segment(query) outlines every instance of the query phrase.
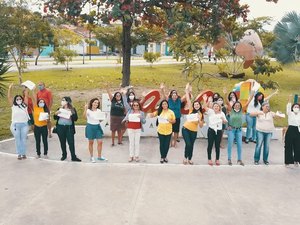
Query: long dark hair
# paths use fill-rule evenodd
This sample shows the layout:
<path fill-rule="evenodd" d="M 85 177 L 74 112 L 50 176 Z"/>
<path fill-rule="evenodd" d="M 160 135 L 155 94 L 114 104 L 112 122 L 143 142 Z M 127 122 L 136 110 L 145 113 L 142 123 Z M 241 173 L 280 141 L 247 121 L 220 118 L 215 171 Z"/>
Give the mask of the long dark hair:
<path fill-rule="evenodd" d="M 264 94 L 261 92 L 257 92 L 254 97 L 254 104 L 255 108 L 258 104 L 258 103 L 262 104 L 264 101 Z M 258 98 L 261 94 L 262 95 L 262 99 L 260 100 L 258 100 Z"/>
<path fill-rule="evenodd" d="M 237 101 L 233 103 L 232 108 L 234 111 L 234 106 L 237 104 L 241 105 L 240 106 L 240 111 L 238 112 L 242 111 L 242 104 L 238 101 Z"/>
<path fill-rule="evenodd" d="M 113 96 L 112 100 L 110 101 L 114 102 L 117 102 L 116 97 L 117 94 L 120 94 L 121 98 L 120 100 L 123 104 L 123 100 L 122 95 L 120 92 L 116 92 Z"/>
<path fill-rule="evenodd" d="M 175 92 L 178 97 L 179 100 L 180 98 L 180 96 L 179 96 L 177 91 L 175 90 L 171 90 L 168 97 L 170 99 L 172 99 L 172 94 Z"/>
<path fill-rule="evenodd" d="M 169 105 L 167 100 L 162 100 L 159 105 L 159 107 L 157 111 L 158 111 L 158 115 L 160 115 L 162 112 L 163 110 L 162 105 L 165 101 L 168 105 L 168 109 L 169 107 Z"/>
<path fill-rule="evenodd" d="M 214 94 L 213 92 L 213 102 L 217 101 L 221 96 L 219 93 L 215 92 Z M 215 97 L 216 94 L 217 97 Z"/>
<path fill-rule="evenodd" d="M 295 103 L 291 106 L 291 110 L 293 113 L 293 108 L 296 104 L 297 105 L 300 107 L 300 104 L 299 103 Z"/>
<path fill-rule="evenodd" d="M 231 100 L 232 97 L 230 97 L 232 93 L 233 95 L 234 93 L 234 95 L 236 99 L 237 102 L 238 100 L 237 94 L 233 91 L 229 92 L 227 99 L 228 97 L 228 101 L 232 101 Z"/>
<path fill-rule="evenodd" d="M 130 103 L 128 102 L 132 102 L 136 100 L 137 100 L 135 93 L 132 91 L 130 91 L 127 96 L 127 102 Z M 132 94 L 134 95 L 134 99 L 131 101 L 129 97 L 131 93 Z"/>
<path fill-rule="evenodd" d="M 19 95 L 16 95 L 13 100 L 13 105 L 17 106 L 21 107 L 19 106 L 25 107 L 27 106 L 24 101 L 24 100 L 23 96 Z M 16 100 L 19 96 L 22 100 L 22 104 L 20 105 L 17 104 L 16 101 Z"/>
<path fill-rule="evenodd" d="M 97 108 L 99 109 L 100 107 L 100 100 L 98 98 L 95 98 L 91 99 L 89 103 L 88 108 L 89 109 L 90 109 L 91 111 L 92 107 L 93 102 L 97 100 L 99 103 Z"/>
<path fill-rule="evenodd" d="M 202 116 L 201 120 L 203 120 L 203 116 L 202 112 L 203 112 L 202 104 L 198 101 L 197 100 L 193 102 L 192 107 L 192 112 L 190 113 L 199 113 L 200 111 L 201 114 L 201 118 Z M 194 105 L 195 103 L 199 103 L 200 107 L 197 111 L 197 109 L 195 109 Z"/>
<path fill-rule="evenodd" d="M 44 101 L 44 107 L 43 108 L 44 112 L 50 113 L 49 112 L 49 110 L 44 99 L 40 98 L 42 99 L 38 99 L 37 102 L 37 106 L 39 106 L 39 103 L 41 100 Z"/>

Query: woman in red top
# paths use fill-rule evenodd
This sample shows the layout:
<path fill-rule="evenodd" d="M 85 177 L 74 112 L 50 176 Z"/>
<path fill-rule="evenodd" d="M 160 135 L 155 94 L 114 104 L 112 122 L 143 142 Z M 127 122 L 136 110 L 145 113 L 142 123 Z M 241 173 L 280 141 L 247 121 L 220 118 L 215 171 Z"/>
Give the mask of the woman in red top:
<path fill-rule="evenodd" d="M 134 100 L 131 107 L 123 121 L 127 123 L 127 128 L 129 140 L 129 153 L 130 159 L 129 157 L 129 162 L 132 162 L 134 159 L 137 163 L 139 160 L 139 152 L 140 148 L 139 148 L 141 132 L 142 130 L 142 124 L 146 123 L 144 112 L 141 111 L 141 107 L 138 101 Z"/>

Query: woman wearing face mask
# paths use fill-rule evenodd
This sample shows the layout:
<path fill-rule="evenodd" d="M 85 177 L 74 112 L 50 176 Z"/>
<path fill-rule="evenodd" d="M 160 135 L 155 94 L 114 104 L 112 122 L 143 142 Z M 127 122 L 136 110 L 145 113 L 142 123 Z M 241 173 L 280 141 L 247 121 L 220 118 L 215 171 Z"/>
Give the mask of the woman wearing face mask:
<path fill-rule="evenodd" d="M 187 121 L 183 124 L 182 131 L 183 138 L 185 142 L 185 148 L 183 164 L 185 165 L 190 164 L 188 165 L 193 165 L 193 161 L 192 160 L 194 144 L 195 141 L 197 136 L 198 126 L 201 127 L 203 126 L 203 120 L 202 107 L 199 101 L 194 101 L 192 105 L 192 108 L 189 114 L 190 116 L 194 115 L 198 115 L 192 119 L 188 119 L 192 117 L 187 116 Z M 191 109 L 191 101 L 189 96 L 189 92 L 190 86 L 187 86 L 186 91 L 187 107 Z"/>
<path fill-rule="evenodd" d="M 171 144 L 171 147 L 176 147 L 176 142 L 179 142 L 178 136 L 179 134 L 180 125 L 181 113 L 181 106 L 184 101 L 185 101 L 185 97 L 181 98 L 178 94 L 176 90 L 171 90 L 169 95 L 167 96 L 165 93 L 165 88 L 164 84 L 161 84 L 160 89 L 161 87 L 161 91 L 163 98 L 167 100 L 168 102 L 169 109 L 173 111 L 175 115 L 176 119 L 175 123 L 172 126 L 172 133 L 174 134 L 173 137 Z"/>
<path fill-rule="evenodd" d="M 257 165 L 259 164 L 262 145 L 263 147 L 263 161 L 265 165 L 269 165 L 268 157 L 269 155 L 269 146 L 273 130 L 275 129 L 273 118 L 277 115 L 275 113 L 270 111 L 270 107 L 269 103 L 265 101 L 265 102 L 262 103 L 262 111 L 254 112 L 251 113 L 251 116 L 257 118 L 256 128 L 257 132 L 257 140 L 255 149 L 254 160 L 254 164 Z"/>
<path fill-rule="evenodd" d="M 243 122 L 242 119 L 243 117 L 242 106 L 240 102 L 236 101 L 237 102 L 233 103 L 232 108 L 229 108 L 230 113 L 229 113 L 227 118 L 228 120 L 227 135 L 228 133 L 228 165 L 232 165 L 231 155 L 232 151 L 232 148 L 234 140 L 236 141 L 237 145 L 237 164 L 244 166 L 244 164 L 242 160 L 242 126 Z"/>
<path fill-rule="evenodd" d="M 285 164 L 288 168 L 289 164 L 294 164 L 295 166 L 299 166 L 300 158 L 300 109 L 299 111 L 300 106 L 299 103 L 291 104 L 291 98 L 292 96 L 290 94 L 288 103 L 286 107 L 288 118 L 288 125 L 289 125 L 285 135 Z"/>
<path fill-rule="evenodd" d="M 257 132 L 256 131 L 256 118 L 255 116 L 251 116 L 251 114 L 256 112 L 260 112 L 261 108 L 261 104 L 265 101 L 268 101 L 273 95 L 277 94 L 278 90 L 275 91 L 275 92 L 271 94 L 266 98 L 264 98 L 264 94 L 260 92 L 257 92 L 254 96 L 254 93 L 251 94 L 249 100 L 248 99 L 249 104 L 247 106 L 246 122 L 247 122 L 246 136 L 245 143 L 248 144 L 250 140 L 251 141 L 255 143 L 256 143 Z"/>
<path fill-rule="evenodd" d="M 48 139 L 47 141 L 48 133 L 48 129 L 47 125 L 49 118 L 49 110 L 46 104 L 44 99 L 36 99 L 36 93 L 34 92 L 32 96 L 34 104 L 33 109 L 34 132 L 34 134 L 36 143 L 36 147 L 37 157 L 35 158 L 41 158 L 41 147 L 40 143 L 41 141 L 41 136 L 44 148 L 44 158 L 48 158 L 47 153 L 48 155 Z"/>
<path fill-rule="evenodd" d="M 213 145 L 215 143 L 216 158 L 215 162 L 218 167 L 220 164 L 219 158 L 220 156 L 220 145 L 222 134 L 222 128 L 223 124 L 227 123 L 226 117 L 224 113 L 222 112 L 221 107 L 217 102 L 213 102 L 212 109 L 208 108 L 206 103 L 208 99 L 208 98 L 205 94 L 203 97 L 203 106 L 208 116 L 208 121 L 209 126 L 208 131 L 207 137 L 208 135 L 208 145 L 207 149 L 208 159 L 208 164 L 212 166 L 213 164 L 212 159 L 211 161 L 211 156 Z"/>
<path fill-rule="evenodd" d="M 175 115 L 173 111 L 169 109 L 168 101 L 166 100 L 162 100 L 157 111 L 148 115 L 152 117 L 158 116 L 158 125 L 157 129 L 160 145 L 160 152 L 161 156 L 160 163 L 168 163 L 167 155 L 168 153 L 171 139 L 172 131 L 172 124 L 174 124 L 176 120 Z"/>
<path fill-rule="evenodd" d="M 111 146 L 115 145 L 114 139 L 115 141 L 115 134 L 117 131 L 118 139 L 118 144 L 120 145 L 124 144 L 122 142 L 122 138 L 124 133 L 126 129 L 124 123 L 121 122 L 124 118 L 126 114 L 125 104 L 124 103 L 121 92 L 116 92 L 113 96 L 107 86 L 107 92 L 109 96 L 111 102 L 110 119 L 110 126 L 112 142 Z"/>
<path fill-rule="evenodd" d="M 15 139 L 16 147 L 16 152 L 18 155 L 17 159 L 21 160 L 22 159 L 26 159 L 26 152 L 27 148 L 26 147 L 26 143 L 27 135 L 29 130 L 28 121 L 30 119 L 27 111 L 28 95 L 28 89 L 26 88 L 24 92 L 24 98 L 20 95 L 16 95 L 13 99 L 11 95 L 11 91 L 14 84 L 10 84 L 8 89 L 8 93 L 7 95 L 9 104 L 11 105 L 12 113 L 12 122 L 10 128 L 11 131 Z"/>
<path fill-rule="evenodd" d="M 61 103 L 61 107 L 56 111 L 54 115 L 54 119 L 57 120 L 56 126 L 62 152 L 62 155 L 61 160 L 63 161 L 67 158 L 66 143 L 67 142 L 69 146 L 69 148 L 71 155 L 71 160 L 76 162 L 80 162 L 81 160 L 76 156 L 75 151 L 75 142 L 74 138 L 75 132 L 75 121 L 77 121 L 78 117 L 77 113 L 75 108 L 73 107 L 71 98 L 66 96 L 62 98 Z"/>

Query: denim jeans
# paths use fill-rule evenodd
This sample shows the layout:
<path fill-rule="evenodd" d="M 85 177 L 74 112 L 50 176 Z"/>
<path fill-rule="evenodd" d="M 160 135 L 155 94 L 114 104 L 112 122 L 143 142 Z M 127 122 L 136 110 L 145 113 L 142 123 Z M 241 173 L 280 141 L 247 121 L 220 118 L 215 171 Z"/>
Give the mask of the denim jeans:
<path fill-rule="evenodd" d="M 185 150 L 184 157 L 189 159 L 190 160 L 192 159 L 193 153 L 194 143 L 196 139 L 197 135 L 197 132 L 186 129 L 188 128 L 182 127 L 182 132 L 183 138 L 185 142 Z"/>
<path fill-rule="evenodd" d="M 272 133 L 268 133 L 257 131 L 257 141 L 255 149 L 254 157 L 254 161 L 257 162 L 260 160 L 261 149 L 263 145 L 263 161 L 266 162 L 268 161 L 269 149 L 269 144 L 271 139 Z"/>
<path fill-rule="evenodd" d="M 27 122 L 23 123 L 12 123 L 10 129 L 15 139 L 16 147 L 16 153 L 19 155 L 26 155 L 26 143 L 27 135 L 29 131 L 29 127 Z"/>
<path fill-rule="evenodd" d="M 257 138 L 256 133 L 257 133 L 256 130 L 256 117 L 252 117 L 248 112 L 246 115 L 247 128 L 246 133 L 246 140 L 249 141 L 249 139 L 253 139 L 251 140 L 256 141 L 256 136 Z"/>
<path fill-rule="evenodd" d="M 231 130 L 227 130 L 228 138 L 228 160 L 232 160 L 231 159 L 232 148 L 234 140 L 235 139 L 237 143 L 237 160 L 242 160 L 242 132 L 241 128 L 231 128 Z"/>

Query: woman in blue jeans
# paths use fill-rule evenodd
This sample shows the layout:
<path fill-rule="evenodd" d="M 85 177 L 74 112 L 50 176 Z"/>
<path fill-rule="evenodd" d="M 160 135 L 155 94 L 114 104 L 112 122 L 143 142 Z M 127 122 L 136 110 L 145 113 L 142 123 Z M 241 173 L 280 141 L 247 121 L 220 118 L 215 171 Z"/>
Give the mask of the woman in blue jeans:
<path fill-rule="evenodd" d="M 21 95 L 17 95 L 13 97 L 11 96 L 11 92 L 13 85 L 14 84 L 10 84 L 7 95 L 9 104 L 10 104 L 12 111 L 12 121 L 10 129 L 15 139 L 16 147 L 16 151 L 18 155 L 17 159 L 19 160 L 26 159 L 26 143 L 27 137 L 29 130 L 28 120 L 30 119 L 28 113 L 27 109 L 28 99 L 28 91 L 27 87 L 24 91 L 24 99 Z"/>
<path fill-rule="evenodd" d="M 229 114 L 228 115 L 228 125 L 227 129 L 228 139 L 228 165 L 232 165 L 231 154 L 232 156 L 232 148 L 234 140 L 236 140 L 237 144 L 237 163 L 240 165 L 244 166 L 244 164 L 242 160 L 242 130 L 241 130 L 243 122 L 242 120 L 243 114 L 242 110 L 242 106 L 240 102 L 236 101 L 237 102 L 233 103 L 232 108 Z"/>
<path fill-rule="evenodd" d="M 270 106 L 268 102 L 264 102 L 262 105 L 262 111 L 256 112 L 251 113 L 251 116 L 255 116 L 257 119 L 256 129 L 257 131 L 257 139 L 254 156 L 254 164 L 258 166 L 260 159 L 261 151 L 262 145 L 263 147 L 263 161 L 265 165 L 269 165 L 268 157 L 269 155 L 269 146 L 272 135 L 272 131 L 273 132 L 275 128 L 273 119 L 276 115 L 275 113 L 270 111 Z"/>
<path fill-rule="evenodd" d="M 256 123 L 257 123 L 256 119 L 258 119 L 254 116 L 251 116 L 251 113 L 260 112 L 261 108 L 261 104 L 265 101 L 268 101 L 273 95 L 277 94 L 278 90 L 277 90 L 271 94 L 267 97 L 265 98 L 263 93 L 262 92 L 258 92 L 254 95 L 255 94 L 251 94 L 249 100 L 248 99 L 249 104 L 247 104 L 247 111 L 246 118 L 247 126 L 245 143 L 248 144 L 250 140 L 251 141 L 255 143 L 256 143 L 256 139 L 257 135 L 256 130 Z"/>

